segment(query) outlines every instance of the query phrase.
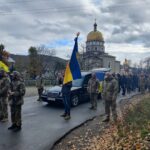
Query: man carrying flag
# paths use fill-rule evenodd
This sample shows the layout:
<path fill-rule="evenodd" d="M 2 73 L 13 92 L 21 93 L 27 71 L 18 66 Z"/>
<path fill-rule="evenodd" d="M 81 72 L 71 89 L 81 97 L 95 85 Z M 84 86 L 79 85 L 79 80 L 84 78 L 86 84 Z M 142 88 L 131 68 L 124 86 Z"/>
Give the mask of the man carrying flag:
<path fill-rule="evenodd" d="M 62 92 L 64 104 L 65 110 L 64 114 L 62 115 L 60 115 L 66 119 L 64 120 L 69 120 L 71 118 L 70 113 L 70 108 L 71 104 L 70 102 L 71 100 L 70 93 L 72 85 L 72 81 L 77 79 L 81 78 L 81 73 L 79 65 L 77 59 L 76 54 L 77 56 L 78 50 L 78 41 L 77 43 L 78 37 L 80 33 L 78 31 L 77 36 L 75 39 L 75 42 L 73 50 L 70 61 L 68 63 L 66 67 L 65 73 L 64 75 L 64 79 L 62 88 Z"/>

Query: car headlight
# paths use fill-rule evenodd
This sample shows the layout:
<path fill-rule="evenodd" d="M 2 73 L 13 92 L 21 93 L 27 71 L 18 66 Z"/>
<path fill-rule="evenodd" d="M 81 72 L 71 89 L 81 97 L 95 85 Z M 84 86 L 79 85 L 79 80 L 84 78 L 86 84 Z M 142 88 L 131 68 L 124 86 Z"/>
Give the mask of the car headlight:
<path fill-rule="evenodd" d="M 46 90 L 44 90 L 43 93 L 45 95 L 47 95 L 48 91 Z"/>
<path fill-rule="evenodd" d="M 59 96 L 62 97 L 62 92 L 61 93 L 60 91 Z"/>

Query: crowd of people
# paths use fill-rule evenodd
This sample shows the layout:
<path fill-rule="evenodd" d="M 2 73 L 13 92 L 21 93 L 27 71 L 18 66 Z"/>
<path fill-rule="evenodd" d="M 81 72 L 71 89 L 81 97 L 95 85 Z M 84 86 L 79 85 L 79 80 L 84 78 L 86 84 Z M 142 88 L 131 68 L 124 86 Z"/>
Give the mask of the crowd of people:
<path fill-rule="evenodd" d="M 138 74 L 121 74 L 123 75 L 117 74 L 116 77 L 118 79 L 119 89 L 119 94 L 121 91 L 123 96 L 127 93 L 129 94 L 130 93 L 136 90 L 136 89 L 140 90 L 138 91 L 144 93 L 146 89 L 150 89 L 150 75 L 143 72 L 142 72 Z"/>
<path fill-rule="evenodd" d="M 95 110 L 97 109 L 97 100 L 99 99 L 99 95 L 105 102 L 105 108 L 106 118 L 102 121 L 107 122 L 110 120 L 110 115 L 112 110 L 112 115 L 115 122 L 117 120 L 116 101 L 118 94 L 120 94 L 123 96 L 132 92 L 141 92 L 141 94 L 144 94 L 146 90 L 150 91 L 150 75 L 143 72 L 142 72 L 139 74 L 134 74 L 128 73 L 118 74 L 107 72 L 105 75 L 104 81 L 100 82 L 99 81 L 97 78 L 95 73 L 92 73 L 91 79 L 89 80 L 87 88 L 87 92 L 89 93 L 91 105 L 90 109 Z M 60 115 L 66 119 L 67 120 L 71 118 L 70 115 L 70 94 L 69 94 L 72 85 L 70 81 L 68 84 L 62 86 L 62 90 L 64 103 L 65 109 L 64 114 Z M 62 84 L 63 79 L 62 76 L 59 76 L 58 79 L 58 84 Z"/>
<path fill-rule="evenodd" d="M 122 94 L 124 96 L 129 93 L 137 91 L 142 93 L 143 94 L 144 94 L 146 90 L 150 91 L 150 75 L 143 72 L 139 74 L 118 74 L 107 72 L 103 81 L 101 83 L 97 78 L 95 73 L 92 73 L 90 80 L 88 82 L 87 88 L 87 92 L 89 93 L 91 105 L 90 109 L 92 110 L 96 110 L 97 108 L 97 101 L 99 97 L 99 94 L 101 94 L 101 98 L 105 101 L 105 108 L 106 118 L 102 121 L 107 122 L 111 119 L 110 118 L 111 111 L 114 121 L 116 121 L 117 120 L 116 101 L 118 94 Z M 4 70 L 0 69 L 0 122 L 4 122 L 8 121 L 8 103 L 9 103 L 11 115 L 11 119 L 12 125 L 7 130 L 20 131 L 22 126 L 21 113 L 23 102 L 23 98 L 25 94 L 25 84 L 19 72 L 15 71 L 11 74 L 6 73 Z M 64 113 L 60 116 L 65 118 L 65 120 L 69 120 L 71 117 L 70 110 L 71 106 L 70 101 L 70 93 L 72 85 L 72 82 L 68 82 L 67 84 L 63 84 L 63 73 L 59 75 L 58 80 L 58 84 L 63 86 L 62 87 L 62 93 L 64 105 Z M 41 74 L 39 76 L 36 81 L 36 86 L 38 90 L 39 97 L 38 101 L 42 100 L 41 99 L 41 95 L 43 91 L 44 87 L 44 82 Z"/>

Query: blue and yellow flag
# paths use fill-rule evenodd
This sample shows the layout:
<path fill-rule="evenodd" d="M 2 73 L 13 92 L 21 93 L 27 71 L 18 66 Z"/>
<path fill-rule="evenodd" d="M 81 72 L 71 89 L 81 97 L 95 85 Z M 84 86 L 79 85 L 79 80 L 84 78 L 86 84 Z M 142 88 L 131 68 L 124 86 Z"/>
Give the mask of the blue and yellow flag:
<path fill-rule="evenodd" d="M 81 78 L 81 73 L 77 58 L 77 56 L 76 56 L 78 52 L 78 41 L 77 43 L 78 37 L 76 37 L 75 40 L 74 48 L 72 54 L 71 58 L 69 62 L 66 67 L 64 78 L 63 84 L 65 84 L 72 81 L 73 80 Z"/>
<path fill-rule="evenodd" d="M 1 61 L 0 62 L 0 68 L 4 70 L 5 72 L 9 72 L 9 68 L 6 64 Z"/>
<path fill-rule="evenodd" d="M 9 72 L 9 68 L 2 60 L 2 54 L 0 54 L 0 69 L 2 69 L 6 72 Z"/>

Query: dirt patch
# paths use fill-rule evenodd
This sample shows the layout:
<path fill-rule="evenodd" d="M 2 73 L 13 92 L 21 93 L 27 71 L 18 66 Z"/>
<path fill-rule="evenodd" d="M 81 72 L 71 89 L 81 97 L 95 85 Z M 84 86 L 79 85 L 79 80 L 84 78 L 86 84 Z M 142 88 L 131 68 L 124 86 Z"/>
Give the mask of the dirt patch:
<path fill-rule="evenodd" d="M 111 122 L 107 124 L 102 122 L 103 117 L 101 116 L 99 116 L 88 122 L 84 124 L 80 127 L 76 129 L 69 134 L 55 145 L 52 149 L 53 150 L 115 150 L 132 150 L 133 148 L 132 146 L 137 146 L 137 148 L 138 148 L 139 145 L 140 144 L 135 142 L 134 145 L 131 143 L 126 143 L 127 139 L 128 138 L 122 137 L 122 140 L 120 137 L 124 128 L 121 127 L 119 132 L 118 128 L 119 129 L 118 125 L 120 125 L 122 120 L 121 118 L 125 116 L 128 112 L 129 109 L 133 109 L 133 107 L 137 104 L 144 98 L 148 98 L 150 97 L 149 93 L 145 95 L 144 96 L 142 95 L 134 96 L 134 97 L 128 100 L 124 100 L 119 103 L 118 106 L 118 113 L 120 117 L 119 118 L 117 123 L 114 123 L 112 120 Z M 119 145 L 117 148 L 111 143 L 119 143 L 119 140 L 121 144 L 125 143 L 126 145 L 125 144 L 124 149 Z M 135 137 L 137 139 L 141 139 L 138 137 L 139 135 L 138 133 Z M 129 138 L 133 138 L 129 136 L 131 135 L 131 134 L 130 133 L 128 134 Z M 141 150 L 142 149 L 136 149 L 139 150 Z M 131 146 L 130 148 L 129 145 Z M 127 146 L 129 147 L 126 147 L 125 146 Z"/>

